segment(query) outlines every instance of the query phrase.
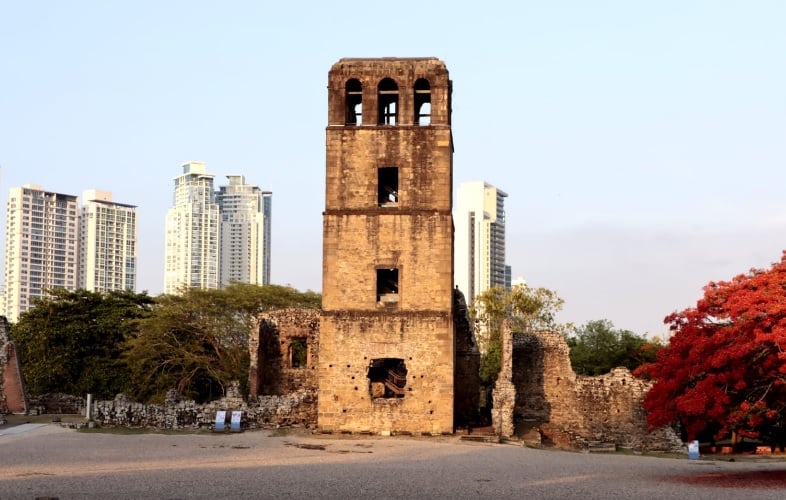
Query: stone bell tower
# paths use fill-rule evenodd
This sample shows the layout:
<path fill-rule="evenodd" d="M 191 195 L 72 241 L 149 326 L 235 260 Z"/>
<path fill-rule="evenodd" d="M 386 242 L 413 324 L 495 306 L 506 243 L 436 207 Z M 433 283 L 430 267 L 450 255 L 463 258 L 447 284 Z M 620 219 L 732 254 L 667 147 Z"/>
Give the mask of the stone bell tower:
<path fill-rule="evenodd" d="M 323 218 L 323 308 L 320 320 L 318 426 L 322 431 L 441 433 L 454 432 L 455 352 L 453 305 L 453 276 L 451 83 L 445 63 L 435 58 L 342 59 L 330 69 L 328 87 L 328 125 L 326 131 L 326 203 Z"/>

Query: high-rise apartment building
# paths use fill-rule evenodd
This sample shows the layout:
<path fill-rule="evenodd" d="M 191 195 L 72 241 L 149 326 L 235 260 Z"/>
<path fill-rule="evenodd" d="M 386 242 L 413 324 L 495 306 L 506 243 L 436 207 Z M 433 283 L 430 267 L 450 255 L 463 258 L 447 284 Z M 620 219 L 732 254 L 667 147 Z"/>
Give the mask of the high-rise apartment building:
<path fill-rule="evenodd" d="M 166 222 L 166 232 L 164 293 L 176 294 L 184 287 L 206 289 L 217 289 L 219 285 L 219 207 L 216 202 L 213 187 L 214 175 L 206 173 L 205 163 L 192 161 L 182 165 L 182 174 L 175 178 L 174 205 L 167 211 Z"/>
<path fill-rule="evenodd" d="M 272 193 L 246 183 L 242 175 L 228 175 L 229 185 L 219 187 L 216 197 L 221 216 L 220 227 L 220 246 L 219 253 L 220 259 L 219 276 L 222 287 L 233 281 L 261 285 L 270 283 L 270 230 Z"/>
<path fill-rule="evenodd" d="M 454 283 L 465 295 L 467 303 L 471 303 L 475 297 L 491 287 L 507 285 L 505 258 L 505 222 L 504 199 L 509 195 L 484 181 L 462 183 L 459 187 L 454 215 L 455 232 L 454 249 Z"/>
<path fill-rule="evenodd" d="M 32 306 L 31 300 L 43 296 L 47 288 L 63 288 L 74 291 L 77 287 L 78 271 L 78 196 L 45 191 L 40 186 L 28 184 L 10 190 L 7 204 L 3 312 L 9 321 L 16 322 L 20 314 Z"/>
<path fill-rule="evenodd" d="M 116 290 L 136 290 L 138 243 L 138 235 L 136 206 L 113 202 L 111 192 L 98 190 L 88 190 L 83 192 L 79 229 L 79 263 L 78 288 L 100 292 Z"/>

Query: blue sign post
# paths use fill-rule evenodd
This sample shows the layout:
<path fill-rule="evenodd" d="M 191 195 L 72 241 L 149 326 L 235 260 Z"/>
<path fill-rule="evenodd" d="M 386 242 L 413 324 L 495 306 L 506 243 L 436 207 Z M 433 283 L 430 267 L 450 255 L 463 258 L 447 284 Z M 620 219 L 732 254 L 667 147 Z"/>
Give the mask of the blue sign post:
<path fill-rule="evenodd" d="M 688 443 L 688 456 L 690 460 L 695 460 L 699 459 L 700 455 L 699 450 L 699 440 L 695 440 Z"/>

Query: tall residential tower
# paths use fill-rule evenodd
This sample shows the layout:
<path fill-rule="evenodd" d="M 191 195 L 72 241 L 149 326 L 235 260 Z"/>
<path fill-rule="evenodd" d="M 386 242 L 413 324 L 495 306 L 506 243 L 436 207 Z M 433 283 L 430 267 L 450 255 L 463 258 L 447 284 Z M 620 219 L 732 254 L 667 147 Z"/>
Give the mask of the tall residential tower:
<path fill-rule="evenodd" d="M 136 206 L 113 202 L 111 191 L 88 190 L 83 192 L 80 222 L 78 287 L 91 291 L 104 292 L 116 290 L 136 290 L 138 243 L 138 234 Z"/>
<path fill-rule="evenodd" d="M 506 287 L 505 242 L 505 221 L 504 200 L 508 195 L 504 192 L 485 182 L 463 182 L 459 187 L 454 215 L 455 230 L 454 253 L 454 276 L 455 284 L 464 294 L 469 305 L 474 298 L 488 289 L 495 286 Z"/>
<path fill-rule="evenodd" d="M 270 236 L 272 193 L 246 183 L 242 175 L 228 175 L 229 184 L 220 188 L 216 196 L 221 216 L 220 227 L 220 262 L 219 273 L 221 286 L 226 286 L 232 281 L 261 285 L 270 283 Z"/>
<path fill-rule="evenodd" d="M 175 178 L 174 205 L 168 210 L 166 218 L 166 231 L 164 292 L 168 294 L 178 294 L 182 288 L 218 289 L 219 285 L 219 207 L 215 200 L 215 193 L 213 189 L 213 174 L 207 174 L 205 163 L 192 161 L 182 165 L 182 174 Z"/>
<path fill-rule="evenodd" d="M 3 312 L 9 321 L 16 322 L 20 314 L 30 308 L 32 299 L 44 296 L 46 288 L 63 288 L 74 291 L 77 287 L 78 271 L 78 196 L 45 191 L 40 186 L 28 184 L 10 190 L 7 205 L 5 257 L 5 285 L 3 297 Z"/>

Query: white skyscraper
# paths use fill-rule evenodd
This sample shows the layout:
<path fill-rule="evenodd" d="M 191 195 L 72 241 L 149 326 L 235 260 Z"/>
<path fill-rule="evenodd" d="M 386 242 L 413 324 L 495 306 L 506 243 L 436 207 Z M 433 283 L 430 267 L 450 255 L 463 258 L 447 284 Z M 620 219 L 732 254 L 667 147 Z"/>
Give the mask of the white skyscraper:
<path fill-rule="evenodd" d="M 494 286 L 506 286 L 505 245 L 505 223 L 504 198 L 509 195 L 486 182 L 463 182 L 459 187 L 454 215 L 454 283 L 464 294 L 468 304 L 472 303 L 475 296 Z"/>
<path fill-rule="evenodd" d="M 112 202 L 112 192 L 96 190 L 83 191 L 79 235 L 79 268 L 78 287 L 90 291 L 103 292 L 115 290 L 136 290 L 136 283 L 138 244 L 137 212 L 135 206 Z"/>
<path fill-rule="evenodd" d="M 207 289 L 217 289 L 219 285 L 219 209 L 213 188 L 213 174 L 207 174 L 205 163 L 192 161 L 182 165 L 183 174 L 175 178 L 174 205 L 168 210 L 166 218 L 166 235 L 164 292 L 168 294 L 176 294 L 184 287 Z"/>
<path fill-rule="evenodd" d="M 20 314 L 30 308 L 32 299 L 45 296 L 44 290 L 50 288 L 76 289 L 78 277 L 78 209 L 77 196 L 44 191 L 40 186 L 27 184 L 23 186 L 10 189 L 7 205 L 5 256 L 5 283 L 3 299 L 3 312 L 10 322 L 16 322 Z"/>
<path fill-rule="evenodd" d="M 245 183 L 244 177 L 240 175 L 228 175 L 229 185 L 221 186 L 216 196 L 221 215 L 220 230 L 220 261 L 219 276 L 222 287 L 233 281 L 262 285 L 270 283 L 270 230 L 272 197 L 270 191 L 262 191 L 259 187 Z"/>

